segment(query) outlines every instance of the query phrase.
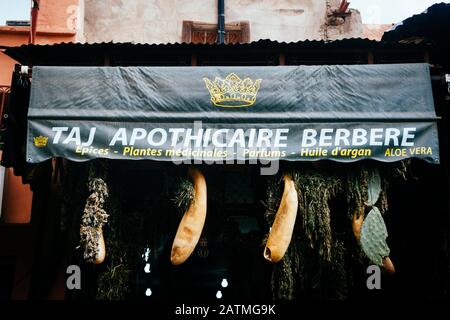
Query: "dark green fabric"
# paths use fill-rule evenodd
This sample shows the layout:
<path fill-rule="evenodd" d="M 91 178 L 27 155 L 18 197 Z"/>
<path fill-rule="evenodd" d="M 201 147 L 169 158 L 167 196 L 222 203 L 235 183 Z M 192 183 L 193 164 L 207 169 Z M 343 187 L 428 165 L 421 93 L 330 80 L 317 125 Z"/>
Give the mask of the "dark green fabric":
<path fill-rule="evenodd" d="M 412 157 L 422 158 L 433 163 L 439 162 L 436 118 L 428 64 L 400 64 L 394 65 L 248 67 L 34 67 L 28 122 L 27 162 L 39 162 L 55 156 L 81 161 L 97 158 L 172 160 L 188 160 L 193 159 L 213 161 L 261 159 L 306 160 L 329 159 L 340 161 L 354 161 L 368 158 L 390 162 Z M 369 141 L 360 143 L 352 138 L 363 129 Z M 316 143 L 304 141 L 305 131 L 317 136 Z M 388 137 L 394 133 L 399 133 L 394 140 Z M 419 154 L 412 147 L 422 147 Z"/>

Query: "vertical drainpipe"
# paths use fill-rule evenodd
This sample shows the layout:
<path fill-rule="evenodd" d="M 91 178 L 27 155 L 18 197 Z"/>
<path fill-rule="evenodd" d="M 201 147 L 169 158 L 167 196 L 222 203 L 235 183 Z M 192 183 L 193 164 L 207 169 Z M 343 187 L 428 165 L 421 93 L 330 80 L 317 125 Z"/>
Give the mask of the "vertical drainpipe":
<path fill-rule="evenodd" d="M 225 42 L 225 7 L 224 0 L 218 0 L 218 34 L 217 43 L 220 44 L 224 44 Z"/>
<path fill-rule="evenodd" d="M 35 41 L 37 29 L 37 25 L 39 8 L 39 4 L 40 0 L 33 0 L 32 2 L 31 15 L 31 23 L 29 39 L 29 44 L 35 44 Z"/>

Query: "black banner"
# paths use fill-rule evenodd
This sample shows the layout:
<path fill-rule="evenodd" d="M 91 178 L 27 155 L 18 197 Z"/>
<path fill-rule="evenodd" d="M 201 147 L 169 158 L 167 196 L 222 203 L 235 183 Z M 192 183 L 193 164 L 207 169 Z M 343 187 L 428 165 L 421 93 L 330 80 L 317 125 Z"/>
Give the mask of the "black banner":
<path fill-rule="evenodd" d="M 62 157 L 77 161 L 83 161 L 96 158 L 179 161 L 197 160 L 202 161 L 227 162 L 237 160 L 290 160 L 294 161 L 328 159 L 344 162 L 371 159 L 388 162 L 414 157 L 434 163 L 439 163 L 437 129 L 428 64 L 408 64 L 404 65 L 263 67 L 90 67 L 80 68 L 58 67 L 34 67 L 28 122 L 27 162 L 36 163 L 52 157 Z"/>

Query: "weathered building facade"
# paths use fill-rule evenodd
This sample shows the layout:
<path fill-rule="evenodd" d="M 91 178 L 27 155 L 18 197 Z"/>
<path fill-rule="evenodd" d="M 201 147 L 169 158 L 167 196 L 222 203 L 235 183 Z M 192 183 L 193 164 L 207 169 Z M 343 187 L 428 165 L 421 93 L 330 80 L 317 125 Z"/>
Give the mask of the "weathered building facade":
<path fill-rule="evenodd" d="M 132 0 L 128 1 L 116 0 L 99 1 L 95 0 L 84 0 L 84 37 L 87 42 L 110 42 L 165 43 L 189 42 L 189 38 L 183 37 L 189 21 L 199 25 L 199 31 L 213 30 L 217 25 L 217 0 L 192 1 L 172 0 L 165 1 L 149 0 Z M 283 42 L 294 42 L 304 40 L 331 40 L 363 36 L 363 27 L 359 11 L 351 9 L 342 14 L 335 14 L 341 4 L 341 0 L 226 0 L 225 5 L 225 18 L 227 26 L 231 31 L 235 25 L 247 24 L 249 34 L 243 42 L 256 41 L 262 39 L 268 39 Z"/>

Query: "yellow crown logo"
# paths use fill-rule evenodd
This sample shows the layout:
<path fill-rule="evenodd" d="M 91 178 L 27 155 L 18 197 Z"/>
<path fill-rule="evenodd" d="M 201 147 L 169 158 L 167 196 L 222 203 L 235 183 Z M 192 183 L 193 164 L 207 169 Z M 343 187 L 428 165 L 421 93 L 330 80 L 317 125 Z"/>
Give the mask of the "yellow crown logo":
<path fill-rule="evenodd" d="M 210 93 L 211 101 L 215 106 L 226 107 L 244 107 L 251 106 L 255 103 L 262 79 L 258 79 L 254 82 L 248 77 L 243 80 L 233 72 L 224 79 L 216 77 L 213 83 L 207 78 L 202 78 L 205 82 L 206 86 Z"/>
<path fill-rule="evenodd" d="M 48 137 L 40 136 L 36 136 L 38 137 L 34 137 L 34 145 L 39 148 L 45 147 L 46 146 L 48 141 Z"/>

